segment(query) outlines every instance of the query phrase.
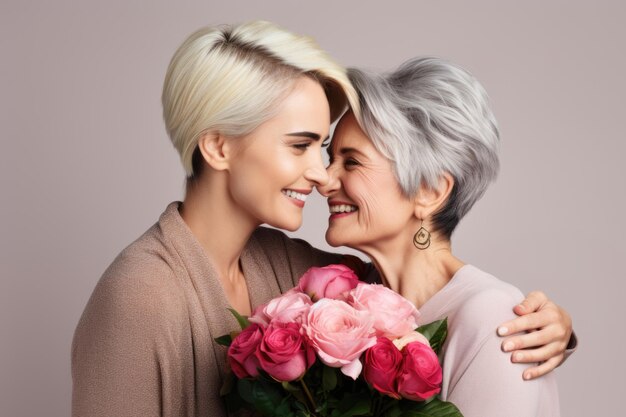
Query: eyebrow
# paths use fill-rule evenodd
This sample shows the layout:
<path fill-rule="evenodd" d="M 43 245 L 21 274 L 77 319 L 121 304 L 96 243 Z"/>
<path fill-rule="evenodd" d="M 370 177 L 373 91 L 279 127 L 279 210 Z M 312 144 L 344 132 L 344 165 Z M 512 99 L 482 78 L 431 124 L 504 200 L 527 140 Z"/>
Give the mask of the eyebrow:
<path fill-rule="evenodd" d="M 343 155 L 350 153 L 355 153 L 359 154 L 364 157 L 367 157 L 363 152 L 355 148 L 348 147 L 344 147 L 339 150 L 339 152 L 342 156 Z"/>
<path fill-rule="evenodd" d="M 319 134 L 307 131 L 303 131 L 299 132 L 295 132 L 286 134 L 286 136 L 295 137 L 303 137 L 312 139 L 317 141 L 321 139 L 321 137 Z"/>
<path fill-rule="evenodd" d="M 356 153 L 360 155 L 365 158 L 367 158 L 367 155 L 366 155 L 361 151 L 355 148 L 348 147 L 344 147 L 339 150 L 339 154 L 343 155 L 351 153 Z M 330 146 L 327 148 L 327 152 L 329 159 L 333 160 L 333 152 Z"/>

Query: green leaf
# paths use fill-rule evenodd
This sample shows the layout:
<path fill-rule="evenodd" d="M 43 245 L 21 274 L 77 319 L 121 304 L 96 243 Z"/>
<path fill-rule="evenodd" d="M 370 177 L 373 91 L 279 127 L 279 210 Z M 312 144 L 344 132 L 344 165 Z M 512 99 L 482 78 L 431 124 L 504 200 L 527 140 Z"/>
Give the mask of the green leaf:
<path fill-rule="evenodd" d="M 324 365 L 322 373 L 322 386 L 324 391 L 331 391 L 336 388 L 337 382 L 337 376 L 335 368 L 330 367 Z"/>
<path fill-rule="evenodd" d="M 423 335 L 428 339 L 432 349 L 439 355 L 439 351 L 444 343 L 447 336 L 447 318 L 442 319 L 425 325 L 419 326 L 416 330 Z"/>
<path fill-rule="evenodd" d="M 250 403 L 262 414 L 268 416 L 274 415 L 284 398 L 280 385 L 275 382 L 270 382 L 259 379 L 255 380 L 245 379 L 239 379 L 238 383 L 239 395 L 246 401 Z"/>
<path fill-rule="evenodd" d="M 218 343 L 218 344 L 224 346 L 229 347 L 232 342 L 232 338 L 231 335 L 224 335 L 213 339 Z"/>
<path fill-rule="evenodd" d="M 435 398 L 427 403 L 423 402 L 409 402 L 405 403 L 406 406 L 403 411 L 402 416 L 411 417 L 463 417 L 458 408 L 452 403 L 443 401 L 438 398 Z"/>
<path fill-rule="evenodd" d="M 237 381 L 237 389 L 239 394 L 243 400 L 251 404 L 255 403 L 254 402 L 253 391 L 253 381 L 244 378 Z"/>
<path fill-rule="evenodd" d="M 339 404 L 337 409 L 333 410 L 332 416 L 341 417 L 349 417 L 365 415 L 369 413 L 371 409 L 371 394 L 368 392 L 358 392 L 356 393 L 347 393 Z"/>
<path fill-rule="evenodd" d="M 245 316 L 240 315 L 237 311 L 231 308 L 227 309 L 231 312 L 238 322 L 242 330 L 249 326 L 250 324 L 247 317 Z"/>

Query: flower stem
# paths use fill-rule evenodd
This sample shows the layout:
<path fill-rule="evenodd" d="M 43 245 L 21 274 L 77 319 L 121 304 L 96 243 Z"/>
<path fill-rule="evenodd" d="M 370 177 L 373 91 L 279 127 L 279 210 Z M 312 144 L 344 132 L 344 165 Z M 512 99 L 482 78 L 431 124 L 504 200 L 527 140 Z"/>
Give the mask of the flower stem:
<path fill-rule="evenodd" d="M 313 412 L 315 412 L 317 408 L 317 407 L 313 398 L 312 395 L 303 379 L 300 379 L 299 381 L 303 389 L 313 408 Z M 314 415 L 316 414 L 311 414 Z"/>

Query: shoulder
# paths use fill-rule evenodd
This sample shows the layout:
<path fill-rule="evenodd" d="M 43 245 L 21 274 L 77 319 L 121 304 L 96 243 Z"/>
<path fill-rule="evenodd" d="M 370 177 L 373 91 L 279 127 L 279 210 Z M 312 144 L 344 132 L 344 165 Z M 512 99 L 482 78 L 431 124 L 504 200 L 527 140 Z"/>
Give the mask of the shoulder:
<path fill-rule="evenodd" d="M 457 284 L 458 292 L 454 297 L 459 301 L 454 316 L 454 321 L 451 325 L 451 330 L 467 335 L 467 340 L 471 339 L 476 340 L 493 333 L 495 336 L 495 331 L 498 325 L 505 321 L 515 318 L 513 307 L 523 300 L 523 294 L 516 287 L 497 278 L 471 265 L 467 265 L 458 272 L 460 276 L 454 279 L 460 278 Z"/>
<path fill-rule="evenodd" d="M 166 245 L 159 240 L 157 226 L 153 227 L 121 252 L 103 274 L 95 287 L 83 313 L 77 329 L 77 333 L 84 329 L 91 333 L 95 327 L 104 332 L 131 330 L 140 322 L 144 330 L 151 328 L 156 329 L 174 321 L 184 320 L 186 310 L 184 292 L 176 276 L 175 267 L 168 259 L 166 252 Z"/>

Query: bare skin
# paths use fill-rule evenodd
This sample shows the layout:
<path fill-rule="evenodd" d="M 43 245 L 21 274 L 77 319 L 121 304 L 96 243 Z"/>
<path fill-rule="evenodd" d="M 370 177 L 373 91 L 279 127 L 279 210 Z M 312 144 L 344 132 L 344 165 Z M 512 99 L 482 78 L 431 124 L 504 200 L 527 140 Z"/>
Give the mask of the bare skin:
<path fill-rule="evenodd" d="M 250 314 L 251 310 L 249 293 L 240 264 L 240 256 L 253 231 L 264 222 L 288 230 L 295 230 L 301 226 L 303 207 L 282 192 L 286 190 L 297 190 L 302 193 L 309 193 L 314 186 L 325 184 L 327 177 L 320 154 L 322 140 L 327 137 L 330 123 L 329 106 L 323 90 L 319 84 L 307 77 L 302 77 L 281 104 L 281 109 L 275 117 L 260 126 L 247 136 L 238 138 L 226 138 L 219 135 L 205 134 L 198 143 L 207 166 L 198 179 L 188 184 L 180 215 L 202 245 L 215 268 L 230 304 L 242 314 Z"/>

